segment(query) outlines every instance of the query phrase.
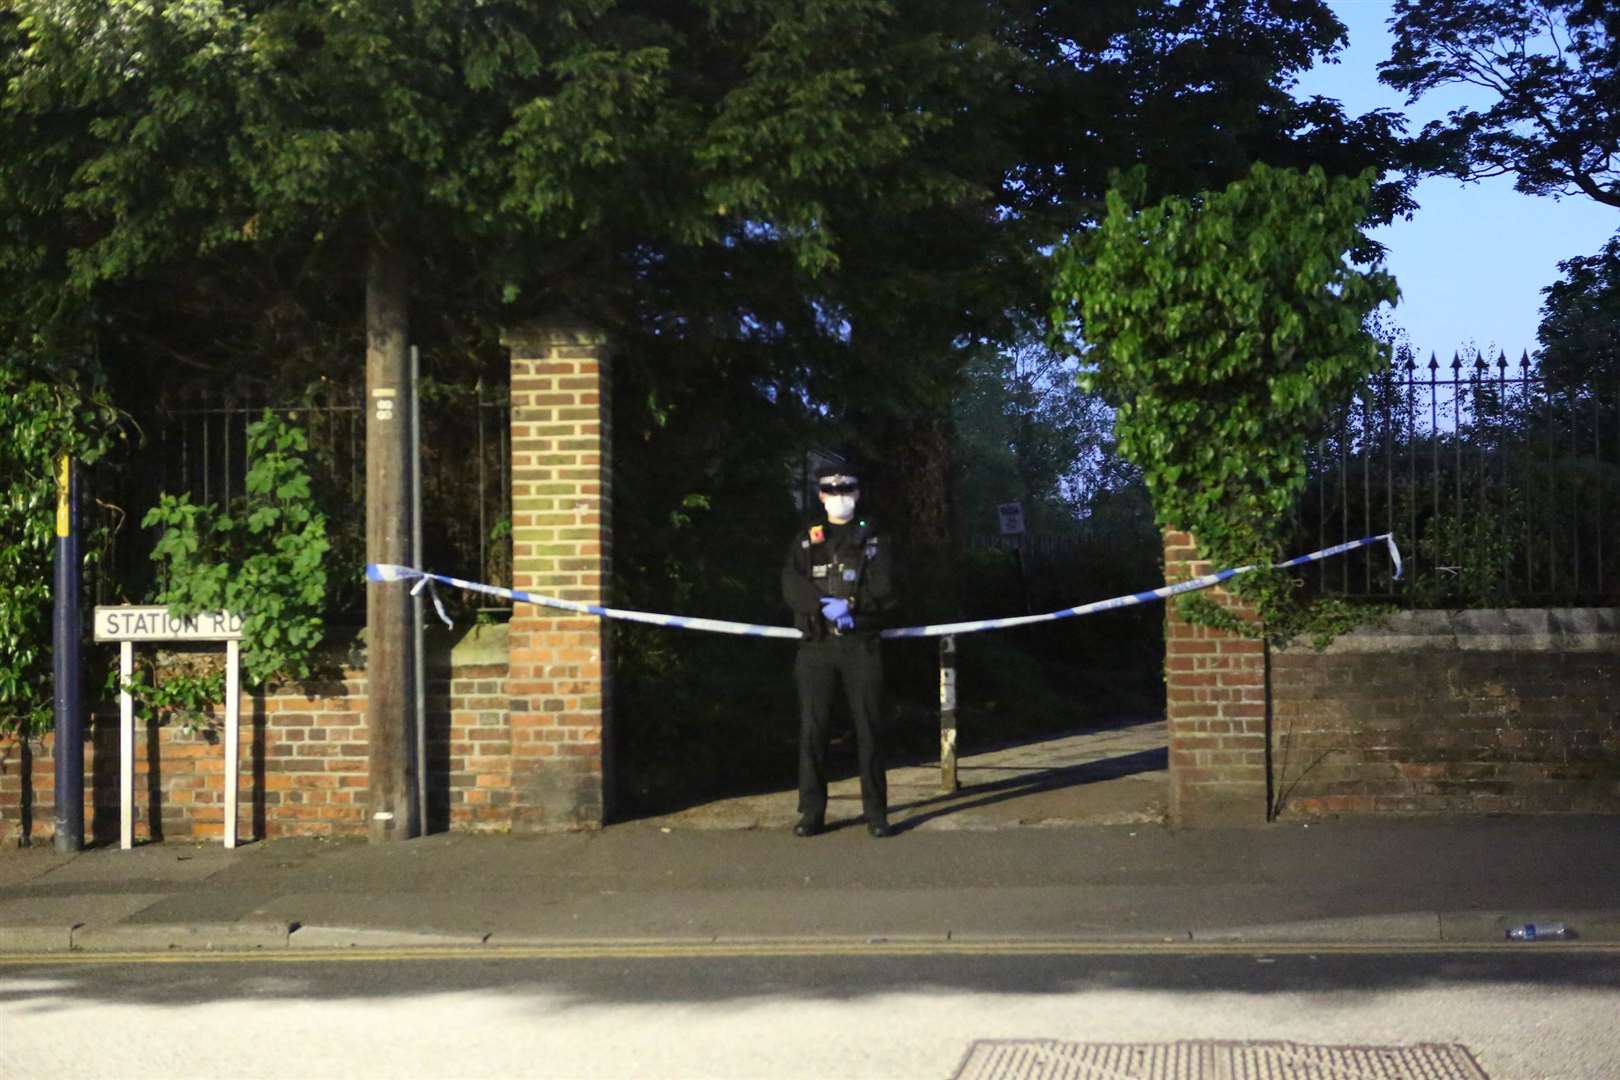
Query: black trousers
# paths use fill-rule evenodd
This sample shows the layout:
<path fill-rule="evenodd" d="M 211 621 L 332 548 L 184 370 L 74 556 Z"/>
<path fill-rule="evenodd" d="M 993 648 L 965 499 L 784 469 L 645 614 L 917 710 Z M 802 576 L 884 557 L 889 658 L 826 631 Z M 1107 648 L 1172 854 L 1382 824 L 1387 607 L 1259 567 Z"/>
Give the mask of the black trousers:
<path fill-rule="evenodd" d="M 887 791 L 882 739 L 883 675 L 879 641 L 875 635 L 850 635 L 802 644 L 795 660 L 795 674 L 800 704 L 799 781 L 799 814 L 824 819 L 827 801 L 827 760 L 834 696 L 840 683 L 846 696 L 858 742 L 859 771 L 863 809 L 868 823 L 887 823 Z"/>

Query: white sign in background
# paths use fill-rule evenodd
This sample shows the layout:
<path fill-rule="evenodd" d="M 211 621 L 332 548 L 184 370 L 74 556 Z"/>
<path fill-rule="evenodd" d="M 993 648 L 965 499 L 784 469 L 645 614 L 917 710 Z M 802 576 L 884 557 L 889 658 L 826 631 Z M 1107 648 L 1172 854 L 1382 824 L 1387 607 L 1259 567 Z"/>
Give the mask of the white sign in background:
<path fill-rule="evenodd" d="M 1023 510 L 1020 502 L 998 504 L 997 508 L 1001 535 L 1021 535 L 1025 532 Z"/>
<path fill-rule="evenodd" d="M 120 683 L 126 687 L 133 679 L 133 646 L 136 641 L 225 642 L 227 653 L 225 697 L 225 847 L 235 848 L 238 830 L 240 647 L 243 618 L 230 612 L 218 611 L 177 618 L 162 606 L 96 606 L 94 613 L 94 641 L 117 641 L 120 646 Z M 133 847 L 133 778 L 134 744 L 133 702 L 127 691 L 120 691 L 120 847 L 127 850 Z"/>

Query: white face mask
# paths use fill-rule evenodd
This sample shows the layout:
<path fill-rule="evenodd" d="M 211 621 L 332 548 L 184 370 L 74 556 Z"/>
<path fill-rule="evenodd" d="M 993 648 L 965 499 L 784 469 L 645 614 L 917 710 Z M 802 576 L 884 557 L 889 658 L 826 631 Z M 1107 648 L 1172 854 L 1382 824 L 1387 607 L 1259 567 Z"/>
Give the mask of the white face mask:
<path fill-rule="evenodd" d="M 825 500 L 825 507 L 827 515 L 830 521 L 836 524 L 842 524 L 853 518 L 857 499 L 855 495 L 845 494 L 828 495 Z"/>

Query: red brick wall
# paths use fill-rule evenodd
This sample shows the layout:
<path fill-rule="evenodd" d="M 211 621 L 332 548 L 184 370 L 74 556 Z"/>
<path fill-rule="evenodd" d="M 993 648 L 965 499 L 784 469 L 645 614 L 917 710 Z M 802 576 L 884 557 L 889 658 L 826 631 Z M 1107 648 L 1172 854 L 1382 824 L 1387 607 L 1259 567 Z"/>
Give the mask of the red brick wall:
<path fill-rule="evenodd" d="M 508 334 L 504 341 L 511 351 L 511 399 L 513 587 L 571 601 L 603 604 L 611 557 L 608 363 L 604 339 L 588 330 L 535 327 Z M 609 810 L 608 637 L 602 620 L 519 603 L 509 626 L 510 757 L 513 829 L 531 831 L 600 826 Z"/>
<path fill-rule="evenodd" d="M 1183 622 L 1172 602 L 1166 617 L 1166 676 L 1169 741 L 1170 817 L 1173 824 L 1192 825 L 1266 821 L 1268 800 L 1266 751 L 1265 648 L 1261 642 Z M 1192 536 L 1184 531 L 1165 532 L 1165 581 L 1172 583 L 1211 573 L 1214 567 L 1199 559 Z M 1219 588 L 1200 593 L 1246 617 L 1252 614 Z"/>
<path fill-rule="evenodd" d="M 257 836 L 262 822 L 266 835 L 336 835 L 364 833 L 368 770 L 365 672 L 346 669 L 340 678 L 308 688 L 272 686 L 242 703 L 242 802 L 239 812 L 239 832 Z M 221 835 L 222 812 L 197 825 L 197 835 L 213 838 Z M 216 800 L 221 776 L 214 774 Z M 257 793 L 262 768 L 263 798 Z"/>
<path fill-rule="evenodd" d="M 504 831 L 510 827 L 513 801 L 507 687 L 507 628 L 495 625 L 463 639 L 454 652 L 454 668 L 430 668 L 428 691 L 428 824 L 430 831 Z"/>
<path fill-rule="evenodd" d="M 240 836 L 364 835 L 367 774 L 365 672 L 349 669 L 339 677 L 310 687 L 278 686 L 242 698 L 239 823 Z M 465 641 L 456 651 L 466 656 L 451 667 L 442 650 L 428 686 L 430 826 L 461 829 L 506 829 L 511 798 L 507 751 L 504 634 L 498 628 L 469 652 Z M 135 756 L 135 838 L 220 839 L 224 833 L 223 709 L 212 730 L 187 732 L 180 725 L 137 722 Z M 50 735 L 26 745 L 14 738 L 0 742 L 0 842 L 11 842 L 24 831 L 25 806 L 35 839 L 54 834 L 54 759 Z M 115 706 L 97 710 L 84 751 L 87 842 L 118 843 L 118 724 Z"/>
<path fill-rule="evenodd" d="M 428 828 L 545 830 L 599 827 L 611 810 L 610 662 L 604 621 L 519 603 L 496 654 L 457 664 L 429 682 Z M 603 338 L 586 330 L 534 327 L 510 333 L 513 587 L 578 602 L 602 603 L 611 565 L 609 367 Z M 243 706 L 241 835 L 364 833 L 368 771 L 363 670 L 348 670 L 325 686 L 276 689 Z M 214 742 L 170 725 L 140 731 L 137 741 L 139 808 L 137 835 L 217 837 L 223 832 L 222 764 Z M 0 837 L 21 831 L 25 814 L 35 836 L 48 836 L 53 822 L 51 745 L 48 738 L 32 746 L 0 744 Z M 88 830 L 102 837 L 117 823 L 116 720 L 102 719 L 87 749 Z"/>
<path fill-rule="evenodd" d="M 1185 825 L 1264 821 L 1268 813 L 1299 818 L 1337 814 L 1620 813 L 1620 611 L 1605 609 L 1409 613 L 1341 637 L 1322 654 L 1303 646 L 1268 651 L 1261 643 L 1166 617 L 1166 670 L 1172 822 Z M 1171 583 L 1211 572 L 1185 532 L 1165 533 L 1165 578 Z M 1245 615 L 1220 589 L 1203 593 Z"/>
<path fill-rule="evenodd" d="M 1620 812 L 1620 611 L 1600 609 L 1404 612 L 1382 626 L 1344 635 L 1320 655 L 1309 649 L 1275 650 L 1272 663 L 1275 785 L 1279 816 L 1300 818 L 1345 813 L 1479 813 Z"/>

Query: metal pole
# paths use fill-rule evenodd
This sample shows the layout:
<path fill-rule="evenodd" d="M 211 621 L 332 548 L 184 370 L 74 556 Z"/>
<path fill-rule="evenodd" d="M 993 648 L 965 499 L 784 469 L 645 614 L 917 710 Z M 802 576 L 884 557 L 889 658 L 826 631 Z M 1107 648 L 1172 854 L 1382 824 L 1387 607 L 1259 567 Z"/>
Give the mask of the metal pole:
<path fill-rule="evenodd" d="M 1338 486 L 1340 498 L 1339 516 L 1341 524 L 1341 537 L 1347 540 L 1350 527 L 1349 520 L 1348 487 L 1347 446 L 1349 439 L 1349 420 L 1347 416 L 1345 422 L 1341 427 L 1338 448 Z M 1340 587 L 1341 595 L 1349 593 L 1349 566 L 1347 560 L 1340 559 L 1341 578 Z"/>
<path fill-rule="evenodd" d="M 490 581 L 487 547 L 488 528 L 486 514 L 487 473 L 485 451 L 485 398 L 483 377 L 479 376 L 475 384 L 477 431 L 478 491 L 478 512 L 479 572 L 481 581 Z"/>
<path fill-rule="evenodd" d="M 211 400 L 205 392 L 199 417 L 202 431 L 202 500 L 205 504 L 211 500 L 211 435 L 210 422 L 212 413 L 209 406 Z"/>
<path fill-rule="evenodd" d="M 1361 413 L 1359 428 L 1359 450 L 1363 466 L 1363 537 L 1372 533 L 1371 519 L 1372 515 L 1370 475 L 1372 454 L 1370 432 L 1372 424 L 1368 416 L 1368 408 L 1364 407 Z M 1369 595 L 1372 590 L 1371 566 L 1372 560 L 1359 555 L 1363 565 L 1363 595 Z"/>
<path fill-rule="evenodd" d="M 1524 519 L 1525 586 L 1523 596 L 1528 598 L 1534 595 L 1534 576 L 1532 522 L 1534 513 L 1526 513 Z M 1521 360 L 1518 379 L 1520 400 L 1519 405 L 1520 414 L 1527 417 L 1531 415 L 1532 405 L 1530 398 L 1530 380 L 1527 350 L 1521 352 Z M 1533 471 L 1534 466 L 1531 460 L 1533 448 L 1528 429 L 1523 444 L 1516 454 L 1519 491 L 1527 491 L 1526 476 Z"/>
<path fill-rule="evenodd" d="M 425 688 L 426 683 L 424 597 L 418 594 L 413 597 L 414 684 L 415 752 L 413 773 L 417 822 L 412 835 L 425 836 L 427 821 L 426 765 L 427 759 Z M 410 398 L 412 533 L 410 554 L 413 566 L 422 568 L 422 469 L 419 386 L 419 349 L 413 345 L 410 351 Z"/>
<path fill-rule="evenodd" d="M 1542 414 L 1546 437 L 1546 463 L 1548 551 L 1548 604 L 1556 604 L 1559 599 L 1557 594 L 1558 566 L 1556 551 L 1558 532 L 1556 517 L 1558 492 L 1556 458 L 1557 431 L 1552 389 L 1543 371 L 1540 384 L 1543 401 Z"/>
<path fill-rule="evenodd" d="M 1381 409 L 1386 470 L 1386 515 L 1385 530 L 1394 535 L 1396 528 L 1396 516 L 1394 470 L 1394 460 L 1397 445 L 1395 431 L 1396 421 L 1393 375 L 1385 371 L 1385 392 Z M 1389 578 L 1384 589 L 1385 593 L 1393 596 L 1395 590 L 1394 578 Z"/>
<path fill-rule="evenodd" d="M 1438 423 L 1437 400 L 1437 377 L 1438 365 L 1436 355 L 1431 351 L 1429 366 L 1430 425 L 1432 460 L 1431 490 L 1432 500 L 1432 516 L 1430 522 L 1431 536 L 1437 530 L 1440 518 L 1440 429 Z M 1450 553 L 1441 550 L 1442 534 L 1436 536 L 1434 547 L 1434 559 L 1436 572 Z M 1437 572 L 1436 581 L 1440 580 Z"/>
<path fill-rule="evenodd" d="M 1570 487 L 1571 509 L 1571 566 L 1572 572 L 1571 603 L 1580 603 L 1580 582 L 1581 560 L 1580 545 L 1582 500 L 1581 495 L 1581 484 L 1576 477 Z M 1577 399 L 1574 389 L 1566 389 L 1566 412 L 1569 417 L 1571 441 L 1571 465 L 1578 468 L 1579 452 L 1579 412 Z"/>
<path fill-rule="evenodd" d="M 1318 521 L 1318 548 L 1326 548 L 1326 494 L 1327 482 L 1326 471 L 1321 462 L 1321 450 L 1319 446 L 1316 460 L 1318 503 L 1317 515 Z M 1318 574 L 1318 590 L 1325 591 L 1326 560 L 1319 560 L 1316 566 Z"/>
<path fill-rule="evenodd" d="M 1415 422 L 1416 390 L 1416 362 L 1409 357 L 1407 368 L 1407 377 L 1404 391 L 1407 407 L 1407 432 L 1409 455 L 1408 486 L 1408 533 L 1405 541 L 1410 551 L 1410 569 L 1408 573 L 1408 580 L 1416 580 L 1418 561 L 1421 555 L 1417 545 L 1417 512 L 1418 490 L 1416 482 L 1418 447 Z M 1407 596 L 1412 597 L 1412 593 L 1408 591 Z"/>
<path fill-rule="evenodd" d="M 1600 486 L 1596 503 L 1595 529 L 1594 533 L 1595 543 L 1596 594 L 1602 597 L 1604 588 L 1603 545 L 1604 491 Z M 1603 466 L 1601 429 L 1603 414 L 1601 384 L 1593 393 L 1593 417 L 1594 423 L 1593 440 L 1594 462 L 1598 475 L 1602 475 Z"/>
<path fill-rule="evenodd" d="M 1452 364 L 1452 402 L 1454 418 L 1454 440 L 1455 498 L 1457 530 L 1453 535 L 1453 541 L 1457 548 L 1454 557 L 1461 561 L 1467 549 L 1462 544 L 1460 533 L 1465 517 L 1463 499 L 1463 387 L 1459 354 L 1454 352 Z M 1473 567 L 1460 567 L 1459 578 L 1463 573 L 1472 571 Z"/>
<path fill-rule="evenodd" d="M 1026 534 L 1021 532 L 1014 537 L 1014 553 L 1024 613 L 1028 614 L 1032 612 L 1031 600 L 1028 588 L 1024 550 L 1026 541 Z"/>
<path fill-rule="evenodd" d="M 1497 460 L 1498 484 L 1499 489 L 1511 498 L 1511 490 L 1508 472 L 1510 411 L 1506 375 L 1507 363 L 1504 350 L 1499 350 L 1497 365 L 1497 385 L 1498 417 L 1494 454 Z M 1515 589 L 1512 584 L 1513 560 L 1510 546 L 1504 542 L 1501 567 L 1504 603 L 1511 607 Z"/>
<path fill-rule="evenodd" d="M 940 680 L 939 684 L 940 706 L 940 741 L 941 791 L 947 793 L 955 792 L 959 787 L 957 772 L 957 731 L 956 648 L 954 635 L 941 636 L 939 650 Z"/>
<path fill-rule="evenodd" d="M 80 608 L 79 543 L 77 524 L 77 468 L 71 456 L 65 454 L 59 459 L 53 620 L 55 813 L 54 850 L 63 853 L 78 851 L 83 845 L 84 821 L 83 728 L 81 674 L 82 613 Z"/>

